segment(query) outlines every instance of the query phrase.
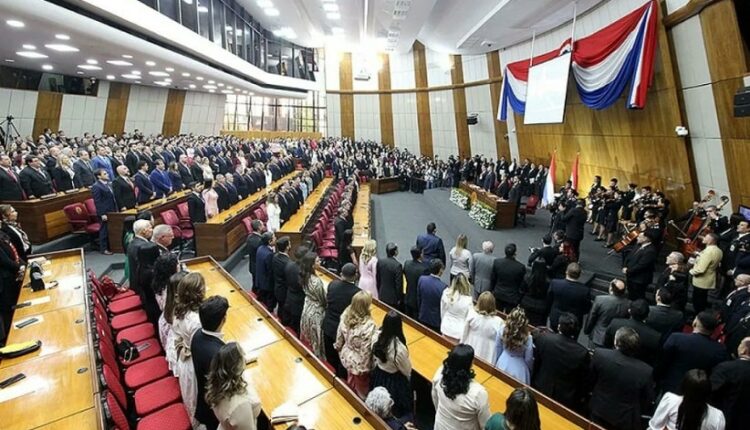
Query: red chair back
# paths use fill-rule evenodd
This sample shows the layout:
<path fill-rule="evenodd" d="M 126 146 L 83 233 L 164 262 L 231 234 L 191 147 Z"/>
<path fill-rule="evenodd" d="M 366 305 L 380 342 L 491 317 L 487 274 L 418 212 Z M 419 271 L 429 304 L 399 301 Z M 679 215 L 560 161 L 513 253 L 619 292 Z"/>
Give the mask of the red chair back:
<path fill-rule="evenodd" d="M 108 416 L 114 424 L 116 430 L 130 430 L 130 425 L 126 416 L 122 408 L 118 403 L 115 397 L 111 391 L 106 391 L 105 396 L 105 401 L 104 405 Z"/>
<path fill-rule="evenodd" d="M 176 214 L 174 210 L 170 209 L 161 213 L 162 220 L 166 224 L 174 227 L 178 227 L 179 225 L 179 218 L 177 214 Z"/>
<path fill-rule="evenodd" d="M 246 231 L 246 232 L 248 235 L 252 233 L 253 231 L 252 224 L 252 220 L 249 216 L 244 218 L 243 217 L 242 221 L 245 227 Z"/>
<path fill-rule="evenodd" d="M 114 371 L 105 363 L 103 366 L 102 370 L 104 382 L 109 391 L 112 392 L 119 405 L 122 407 L 127 407 L 127 397 L 126 392 L 124 388 L 118 379 Z"/>
<path fill-rule="evenodd" d="M 88 211 L 89 215 L 89 220 L 90 218 L 92 222 L 97 222 L 97 212 L 94 200 L 93 198 L 89 198 L 84 201 L 85 206 Z"/>
<path fill-rule="evenodd" d="M 535 214 L 539 201 L 539 197 L 535 195 L 532 195 L 528 197 L 526 204 L 526 213 L 531 215 Z"/>
<path fill-rule="evenodd" d="M 189 210 L 187 202 L 182 202 L 177 205 L 177 210 L 181 219 L 190 219 Z"/>
<path fill-rule="evenodd" d="M 64 207 L 63 210 L 68 220 L 72 227 L 74 232 L 84 230 L 89 223 L 89 212 L 84 204 L 80 203 L 74 203 Z"/>
<path fill-rule="evenodd" d="M 267 222 L 268 218 L 267 217 L 267 213 L 261 208 L 256 208 L 253 213 L 257 219 L 259 219 L 264 222 Z"/>

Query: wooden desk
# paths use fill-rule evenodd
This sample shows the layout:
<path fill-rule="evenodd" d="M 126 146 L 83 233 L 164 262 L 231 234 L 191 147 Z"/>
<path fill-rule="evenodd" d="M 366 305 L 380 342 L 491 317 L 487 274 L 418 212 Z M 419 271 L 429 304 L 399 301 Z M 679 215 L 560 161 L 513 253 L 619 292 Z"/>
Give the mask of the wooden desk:
<path fill-rule="evenodd" d="M 35 299 L 41 299 L 48 296 L 50 301 L 17 309 L 14 314 L 14 320 L 18 320 L 31 315 L 41 314 L 59 309 L 84 303 L 86 282 L 82 251 L 81 249 L 76 249 L 44 254 L 49 262 L 42 266 L 46 274 L 43 278 L 47 286 L 51 288 L 53 279 L 59 284 L 52 288 L 35 292 L 30 289 L 28 270 L 25 275 L 18 301 L 20 303 Z"/>
<path fill-rule="evenodd" d="M 323 202 L 328 190 L 333 183 L 333 178 L 324 178 L 313 191 L 304 202 L 304 205 L 284 223 L 276 233 L 276 237 L 289 236 L 290 240 L 290 245 L 289 254 L 292 255 L 294 249 L 303 242 L 305 232 L 311 230 L 312 224 L 318 220 L 312 217 L 313 215 Z"/>
<path fill-rule="evenodd" d="M 299 424 L 306 426 L 309 429 L 371 429 L 373 428 L 341 394 L 334 390 L 330 390 L 301 404 L 299 412 Z M 362 421 L 358 424 L 354 423 L 355 418 L 359 418 Z M 281 425 L 280 429 L 286 429 L 289 425 Z"/>
<path fill-rule="evenodd" d="M 366 241 L 371 238 L 370 233 L 371 222 L 370 217 L 370 183 L 365 183 L 360 185 L 357 197 L 357 202 L 353 210 L 353 232 L 354 236 L 352 245 L 358 257 Z"/>
<path fill-rule="evenodd" d="M 196 254 L 201 255 L 210 255 L 219 260 L 224 260 L 240 247 L 244 245 L 247 235 L 242 219 L 250 215 L 252 211 L 264 201 L 270 191 L 275 191 L 287 181 L 297 176 L 301 172 L 295 171 L 272 183 L 269 188 L 265 188 L 245 198 L 228 209 L 211 218 L 205 223 L 195 223 L 195 238 Z"/>
<path fill-rule="evenodd" d="M 65 206 L 75 203 L 81 203 L 92 197 L 90 189 L 81 189 L 75 192 L 67 194 L 60 193 L 55 197 L 42 200 L 38 199 L 19 201 L 4 201 L 3 203 L 12 205 L 18 211 L 18 218 L 24 230 L 33 244 L 41 244 L 71 232 L 71 227 L 63 210 Z"/>
<path fill-rule="evenodd" d="M 394 175 L 393 177 L 375 178 L 370 179 L 371 189 L 372 194 L 383 194 L 392 192 L 399 191 L 400 187 L 400 177 Z"/>
<path fill-rule="evenodd" d="M 518 204 L 506 201 L 500 201 L 496 195 L 486 191 L 475 185 L 463 181 L 459 184 L 459 188 L 469 194 L 471 203 L 478 200 L 492 208 L 496 211 L 495 224 L 495 229 L 500 229 L 513 228 L 515 225 L 515 220 L 518 209 Z"/>
<path fill-rule="evenodd" d="M 187 190 L 182 190 L 171 195 L 166 199 L 157 199 L 138 206 L 135 208 L 120 212 L 107 213 L 108 221 L 109 247 L 110 251 L 121 253 L 126 251 L 122 245 L 122 239 L 124 231 L 124 219 L 130 216 L 134 217 L 139 213 L 146 211 L 151 211 L 154 217 L 155 224 L 159 224 L 163 223 L 161 216 L 162 213 L 170 209 L 177 211 L 177 206 L 181 203 L 186 201 L 191 191 Z"/>
<path fill-rule="evenodd" d="M 94 429 L 100 425 L 99 416 L 96 408 L 91 408 L 81 412 L 43 426 L 38 428 L 37 430 L 71 430 Z"/>

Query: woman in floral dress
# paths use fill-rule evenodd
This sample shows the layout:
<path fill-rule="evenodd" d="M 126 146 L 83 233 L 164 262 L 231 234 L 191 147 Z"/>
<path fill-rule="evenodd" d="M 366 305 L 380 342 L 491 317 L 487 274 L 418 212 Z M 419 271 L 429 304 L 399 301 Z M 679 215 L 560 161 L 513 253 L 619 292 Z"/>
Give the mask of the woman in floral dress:
<path fill-rule="evenodd" d="M 317 260 L 317 255 L 313 252 L 309 252 L 300 260 L 300 274 L 301 282 L 305 295 L 305 300 L 300 322 L 300 336 L 302 340 L 310 345 L 313 352 L 320 360 L 325 360 L 322 323 L 325 315 L 326 299 L 326 288 L 320 278 L 315 275 L 315 267 Z"/>

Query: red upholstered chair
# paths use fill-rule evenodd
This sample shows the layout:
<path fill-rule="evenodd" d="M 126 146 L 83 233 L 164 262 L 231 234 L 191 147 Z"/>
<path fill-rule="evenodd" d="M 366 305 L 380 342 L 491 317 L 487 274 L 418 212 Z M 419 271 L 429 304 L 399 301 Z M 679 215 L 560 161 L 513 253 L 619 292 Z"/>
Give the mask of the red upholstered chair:
<path fill-rule="evenodd" d="M 525 228 L 527 225 L 527 215 L 531 215 L 535 214 L 537 206 L 539 202 L 539 198 L 535 195 L 531 195 L 523 201 L 523 199 L 519 206 L 518 211 L 518 220 Z"/>
<path fill-rule="evenodd" d="M 135 412 L 140 417 L 144 417 L 171 404 L 176 403 L 181 401 L 180 388 L 176 377 L 167 377 L 154 382 L 138 389 L 132 395 Z M 113 393 L 118 404 L 122 407 L 126 407 L 128 403 L 128 397 L 124 388 L 118 379 L 112 368 L 105 363 L 102 368 L 103 378 L 108 389 Z"/>
<path fill-rule="evenodd" d="M 85 205 L 81 203 L 74 203 L 64 207 L 63 210 L 67 219 L 71 226 L 74 233 L 86 233 L 86 227 L 90 224 L 89 213 Z"/>
<path fill-rule="evenodd" d="M 124 370 L 124 383 L 127 388 L 133 390 L 171 375 L 168 364 L 165 358 L 161 357 L 155 357 L 130 367 Z M 121 371 L 117 363 L 115 352 L 102 345 L 98 349 L 98 355 L 100 364 L 107 364 L 114 372 L 119 380 L 123 380 Z"/>
<path fill-rule="evenodd" d="M 252 218 L 248 217 L 243 218 L 242 221 L 246 230 L 246 232 L 248 235 L 252 233 L 253 232 L 252 223 Z"/>
<path fill-rule="evenodd" d="M 85 206 L 89 213 L 89 218 L 92 223 L 94 223 L 98 222 L 97 212 L 94 200 L 93 198 L 89 198 L 84 201 Z"/>
<path fill-rule="evenodd" d="M 255 214 L 256 219 L 258 219 L 265 223 L 269 220 L 268 219 L 266 211 L 262 208 L 256 208 L 253 212 L 254 216 Z"/>
<path fill-rule="evenodd" d="M 172 227 L 174 236 L 179 242 L 179 246 L 180 252 L 182 252 L 186 243 L 190 242 L 194 237 L 194 231 L 191 226 L 186 228 L 180 226 L 180 220 L 176 212 L 170 209 L 161 213 L 161 216 L 164 223 Z"/>
<path fill-rule="evenodd" d="M 189 210 L 187 202 L 182 202 L 177 205 L 177 212 L 179 216 L 179 224 L 180 228 L 185 229 L 193 229 L 193 224 L 189 214 Z"/>

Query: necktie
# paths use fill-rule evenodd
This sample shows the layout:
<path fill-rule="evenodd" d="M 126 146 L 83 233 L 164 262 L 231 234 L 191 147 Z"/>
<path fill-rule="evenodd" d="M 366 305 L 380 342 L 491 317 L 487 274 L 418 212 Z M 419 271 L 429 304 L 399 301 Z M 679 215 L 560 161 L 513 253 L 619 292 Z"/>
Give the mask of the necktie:
<path fill-rule="evenodd" d="M 16 182 L 18 182 L 17 178 L 14 173 L 12 169 L 6 169 L 8 173 L 9 176 Z"/>

